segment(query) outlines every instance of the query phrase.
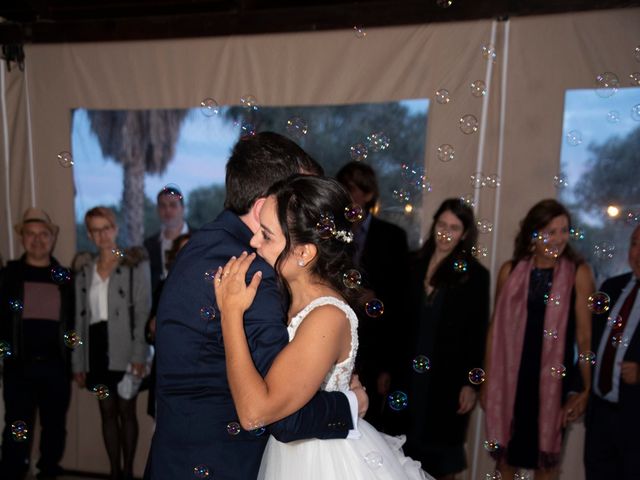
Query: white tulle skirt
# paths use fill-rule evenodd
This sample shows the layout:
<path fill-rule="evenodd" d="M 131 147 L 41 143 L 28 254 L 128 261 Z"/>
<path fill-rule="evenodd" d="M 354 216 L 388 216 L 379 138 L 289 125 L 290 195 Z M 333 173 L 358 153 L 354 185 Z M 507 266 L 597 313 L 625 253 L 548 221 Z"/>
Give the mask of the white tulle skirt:
<path fill-rule="evenodd" d="M 282 443 L 270 437 L 262 461 L 258 477 L 259 480 L 393 480 L 404 479 L 415 480 L 434 479 L 421 469 L 420 463 L 404 455 L 401 448 L 405 441 L 404 436 L 392 437 L 379 432 L 365 420 L 360 420 L 357 427 L 362 437 L 358 439 L 345 439 L 323 440 L 312 439 L 287 443 Z"/>

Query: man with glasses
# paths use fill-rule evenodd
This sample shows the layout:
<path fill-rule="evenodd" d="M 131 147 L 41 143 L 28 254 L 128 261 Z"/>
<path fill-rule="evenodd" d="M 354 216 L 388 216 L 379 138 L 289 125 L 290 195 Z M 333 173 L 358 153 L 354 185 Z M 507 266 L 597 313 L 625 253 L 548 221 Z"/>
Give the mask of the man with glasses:
<path fill-rule="evenodd" d="M 0 478 L 7 480 L 23 479 L 29 469 L 31 440 L 35 430 L 35 412 L 39 412 L 41 428 L 38 468 L 38 479 L 53 479 L 62 472 L 58 464 L 64 454 L 66 417 L 70 396 L 70 374 L 69 351 L 65 344 L 65 334 L 70 340 L 69 345 L 73 347 L 73 291 L 70 274 L 52 255 L 59 228 L 42 209 L 28 208 L 15 228 L 21 239 L 25 253 L 18 259 L 10 262 L 0 272 L 0 356 L 4 362 L 3 391 L 5 406 L 5 425 L 2 440 L 2 462 L 0 466 Z"/>

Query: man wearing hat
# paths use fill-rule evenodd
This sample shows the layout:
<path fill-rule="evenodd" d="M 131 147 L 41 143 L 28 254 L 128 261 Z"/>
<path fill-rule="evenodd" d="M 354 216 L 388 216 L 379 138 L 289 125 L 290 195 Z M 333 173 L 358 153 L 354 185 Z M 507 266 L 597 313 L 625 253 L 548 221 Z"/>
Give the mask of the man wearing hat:
<path fill-rule="evenodd" d="M 23 479 L 29 469 L 31 440 L 35 431 L 35 412 L 39 412 L 41 428 L 38 468 L 38 479 L 53 479 L 62 471 L 58 464 L 63 455 L 66 435 L 66 417 L 70 396 L 70 378 L 69 347 L 77 346 L 77 340 L 71 336 L 74 316 L 73 290 L 69 271 L 61 266 L 52 255 L 59 229 L 45 212 L 38 208 L 28 208 L 14 230 L 20 235 L 25 253 L 19 259 L 9 262 L 0 272 L 0 351 L 4 361 L 3 392 L 5 407 L 5 425 L 2 438 L 2 460 L 0 464 L 0 477 L 4 480 Z M 65 346 L 65 333 L 69 340 Z"/>

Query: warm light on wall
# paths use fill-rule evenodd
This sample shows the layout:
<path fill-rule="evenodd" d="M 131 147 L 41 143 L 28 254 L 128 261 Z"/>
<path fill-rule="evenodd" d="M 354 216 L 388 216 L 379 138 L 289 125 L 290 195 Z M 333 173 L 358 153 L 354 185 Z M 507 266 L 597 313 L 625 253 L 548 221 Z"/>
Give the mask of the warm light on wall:
<path fill-rule="evenodd" d="M 407 203 L 404 208 L 404 212 L 407 214 L 410 214 L 412 212 L 413 208 L 411 204 L 409 203 Z"/>
<path fill-rule="evenodd" d="M 619 215 L 620 211 L 618 207 L 614 205 L 609 205 L 607 208 L 607 213 L 609 217 L 616 217 Z"/>

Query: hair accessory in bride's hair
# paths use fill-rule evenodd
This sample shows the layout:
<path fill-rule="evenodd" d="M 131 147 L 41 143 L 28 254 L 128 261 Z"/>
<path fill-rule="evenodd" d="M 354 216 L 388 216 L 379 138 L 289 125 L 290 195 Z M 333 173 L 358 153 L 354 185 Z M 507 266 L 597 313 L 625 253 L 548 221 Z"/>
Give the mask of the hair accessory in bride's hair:
<path fill-rule="evenodd" d="M 353 232 L 344 230 L 338 230 L 334 232 L 334 237 L 338 240 L 344 243 L 349 244 L 353 241 L 354 237 Z"/>

